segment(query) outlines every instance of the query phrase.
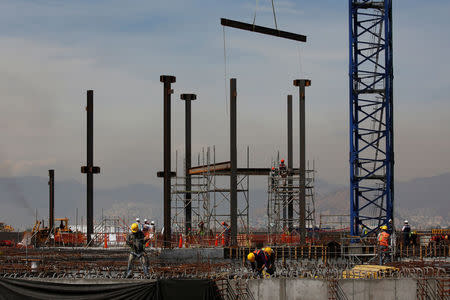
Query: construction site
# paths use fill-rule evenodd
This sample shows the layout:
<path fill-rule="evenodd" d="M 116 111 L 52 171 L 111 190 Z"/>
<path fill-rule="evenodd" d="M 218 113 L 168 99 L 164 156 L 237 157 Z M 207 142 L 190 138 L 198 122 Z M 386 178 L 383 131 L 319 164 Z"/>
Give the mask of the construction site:
<path fill-rule="evenodd" d="M 239 77 L 228 79 L 229 145 L 229 160 L 216 160 L 216 147 L 205 141 L 201 153 L 192 153 L 192 123 L 202 121 L 191 118 L 192 102 L 201 101 L 196 94 L 180 92 L 180 99 L 171 99 L 177 87 L 177 74 L 160 75 L 163 109 L 163 150 L 163 170 L 152 170 L 160 178 L 163 189 L 163 225 L 144 232 L 148 272 L 143 263 L 134 262 L 134 273 L 127 272 L 130 245 L 127 241 L 136 217 L 110 216 L 94 217 L 94 175 L 101 176 L 101 167 L 94 164 L 94 90 L 86 90 L 86 164 L 80 168 L 86 176 L 86 221 L 55 216 L 55 208 L 62 199 L 55 198 L 55 169 L 48 170 L 48 220 L 36 220 L 32 230 L 21 232 L 0 222 L 0 299 L 309 299 L 450 299 L 450 228 L 403 231 L 404 223 L 396 224 L 394 184 L 394 93 L 392 14 L 392 0 L 349 0 L 349 62 L 349 138 L 350 143 L 348 185 L 350 193 L 348 214 L 317 215 L 315 205 L 317 172 L 314 159 L 306 153 L 307 122 L 312 116 L 307 114 L 308 90 L 314 88 L 314 78 L 292 78 L 291 84 L 298 92 L 283 99 L 285 104 L 286 156 L 275 153 L 270 164 L 253 166 L 249 147 L 245 153 L 238 153 L 238 121 Z M 247 32 L 250 37 L 257 38 L 260 34 L 307 44 L 307 33 L 302 34 L 279 30 L 276 21 L 273 28 L 223 18 L 219 20 L 221 26 Z M 250 180 L 254 176 L 265 181 L 265 227 L 251 225 Z M 184 148 L 182 153 L 172 147 L 172 105 L 184 105 Z M 248 253 L 269 248 L 273 259 L 272 271 L 253 272 Z M 388 233 L 389 239 L 387 250 L 380 248 L 381 231 Z M 298 114 L 298 132 L 294 132 L 294 114 Z M 246 157 L 245 161 L 238 161 L 238 157 Z"/>

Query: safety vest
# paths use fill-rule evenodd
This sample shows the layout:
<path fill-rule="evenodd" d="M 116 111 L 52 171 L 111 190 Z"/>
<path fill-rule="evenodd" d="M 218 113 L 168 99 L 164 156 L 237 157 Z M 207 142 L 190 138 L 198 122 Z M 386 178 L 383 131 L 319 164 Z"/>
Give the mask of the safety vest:
<path fill-rule="evenodd" d="M 389 235 L 390 237 L 389 233 L 383 231 L 383 232 L 380 233 L 378 237 L 378 241 L 380 246 L 384 246 L 388 247 L 389 245 Z"/>

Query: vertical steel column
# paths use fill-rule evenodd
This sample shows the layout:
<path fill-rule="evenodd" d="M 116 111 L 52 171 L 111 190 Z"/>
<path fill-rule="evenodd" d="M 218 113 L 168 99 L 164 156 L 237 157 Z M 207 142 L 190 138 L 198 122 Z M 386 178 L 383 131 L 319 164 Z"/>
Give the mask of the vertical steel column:
<path fill-rule="evenodd" d="M 287 139 L 288 169 L 288 185 L 289 189 L 288 204 L 288 229 L 291 233 L 293 229 L 293 211 L 292 192 L 292 188 L 293 182 L 292 178 L 293 164 L 293 123 L 292 100 L 292 95 L 288 95 L 287 98 Z"/>
<path fill-rule="evenodd" d="M 180 98 L 185 101 L 185 191 L 186 189 L 185 198 L 185 234 L 188 234 L 190 228 L 192 231 L 192 197 L 191 192 L 192 188 L 191 181 L 191 175 L 189 174 L 189 170 L 191 167 L 191 101 L 196 100 L 196 94 L 181 94 Z"/>
<path fill-rule="evenodd" d="M 93 90 L 89 90 L 87 93 L 87 167 L 90 168 L 93 164 Z M 93 176 L 92 172 L 88 172 L 87 175 L 87 238 L 89 244 L 93 230 Z"/>
<path fill-rule="evenodd" d="M 48 220 L 49 228 L 50 232 L 52 232 L 54 227 L 54 171 L 55 170 L 52 169 L 48 170 L 49 176 L 49 183 L 48 181 L 49 189 L 49 222 Z"/>
<path fill-rule="evenodd" d="M 176 82 L 176 77 L 168 75 L 160 75 L 160 81 L 164 83 L 164 152 L 163 157 L 164 163 L 164 185 L 163 189 L 164 205 L 164 248 L 171 248 L 171 95 L 173 91 L 170 84 Z"/>
<path fill-rule="evenodd" d="M 237 233 L 238 229 L 237 216 L 237 109 L 236 100 L 237 96 L 236 87 L 236 79 L 231 77 L 230 82 L 230 158 L 231 164 L 230 187 L 230 213 L 231 221 L 230 219 L 231 231 L 231 245 L 236 247 L 237 243 Z"/>
<path fill-rule="evenodd" d="M 299 217 L 300 241 L 301 244 L 305 244 L 306 236 L 306 210 L 305 206 L 306 198 L 306 185 L 305 180 L 306 176 L 305 163 L 305 102 L 305 87 L 310 85 L 312 81 L 305 79 L 298 79 L 294 81 L 294 86 L 299 86 L 300 116 L 300 147 L 299 152 L 300 156 L 299 179 L 300 177 L 299 196 L 300 207 L 299 211 L 300 215 Z"/>
<path fill-rule="evenodd" d="M 93 157 L 93 150 L 94 152 L 93 143 L 94 140 L 93 135 L 93 90 L 87 90 L 87 104 L 86 108 L 87 114 L 87 162 L 86 166 L 81 166 L 81 173 L 85 173 L 87 176 L 87 213 L 86 217 L 87 223 L 87 244 L 89 245 L 91 241 L 91 237 L 93 233 L 93 193 L 93 174 L 100 173 L 100 167 L 94 166 Z"/>

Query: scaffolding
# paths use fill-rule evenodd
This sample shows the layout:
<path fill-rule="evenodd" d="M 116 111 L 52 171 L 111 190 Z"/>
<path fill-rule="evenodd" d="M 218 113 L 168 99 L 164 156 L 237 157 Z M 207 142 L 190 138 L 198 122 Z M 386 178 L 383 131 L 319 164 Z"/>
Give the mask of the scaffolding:
<path fill-rule="evenodd" d="M 172 200 L 171 210 L 173 233 L 181 234 L 186 232 L 185 223 L 185 210 L 188 204 L 191 204 L 192 222 L 192 226 L 191 230 L 192 234 L 197 234 L 203 232 L 203 234 L 208 235 L 219 233 L 223 233 L 224 228 L 222 222 L 230 224 L 230 199 L 229 172 L 224 172 L 220 166 L 228 166 L 228 163 L 216 163 L 216 155 L 215 146 L 205 148 L 198 154 L 197 161 L 198 168 L 203 170 L 197 174 L 191 174 L 191 191 L 186 191 L 185 176 L 179 176 L 178 167 L 178 152 L 176 155 L 176 176 L 172 182 L 171 196 Z M 239 233 L 249 233 L 249 174 L 245 175 L 238 175 L 238 215 L 238 227 Z M 247 146 L 247 169 L 249 165 L 249 150 Z M 190 200 L 185 196 L 189 193 L 191 194 Z M 185 168 L 182 174 L 186 174 Z"/>
<path fill-rule="evenodd" d="M 273 175 L 269 175 L 267 188 L 268 194 L 267 210 L 268 220 L 268 235 L 275 237 L 280 234 L 287 233 L 289 228 L 293 228 L 294 231 L 300 229 L 300 176 L 298 172 L 284 176 L 278 172 Z M 305 204 L 306 210 L 305 227 L 308 229 L 315 229 L 315 224 L 314 182 L 315 176 L 314 166 L 311 170 L 308 162 L 308 168 L 305 172 Z M 287 213 L 288 207 L 292 202 L 293 214 L 291 219 Z"/>
<path fill-rule="evenodd" d="M 126 237 L 129 232 L 129 227 L 124 219 L 120 217 L 117 216 L 113 217 L 104 217 L 99 221 L 94 228 L 94 233 L 91 244 L 94 245 L 101 245 L 105 244 L 109 247 L 114 246 L 124 246 L 126 241 Z"/>

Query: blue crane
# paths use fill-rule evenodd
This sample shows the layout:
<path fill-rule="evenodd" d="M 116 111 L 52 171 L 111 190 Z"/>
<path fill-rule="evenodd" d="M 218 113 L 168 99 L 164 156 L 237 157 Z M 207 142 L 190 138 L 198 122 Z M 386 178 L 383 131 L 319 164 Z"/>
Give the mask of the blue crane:
<path fill-rule="evenodd" d="M 393 88 L 392 25 L 392 0 L 349 0 L 349 68 L 350 142 L 350 229 L 352 236 L 364 236 L 376 230 L 382 225 L 388 225 L 393 218 L 394 208 L 394 183 Z"/>

